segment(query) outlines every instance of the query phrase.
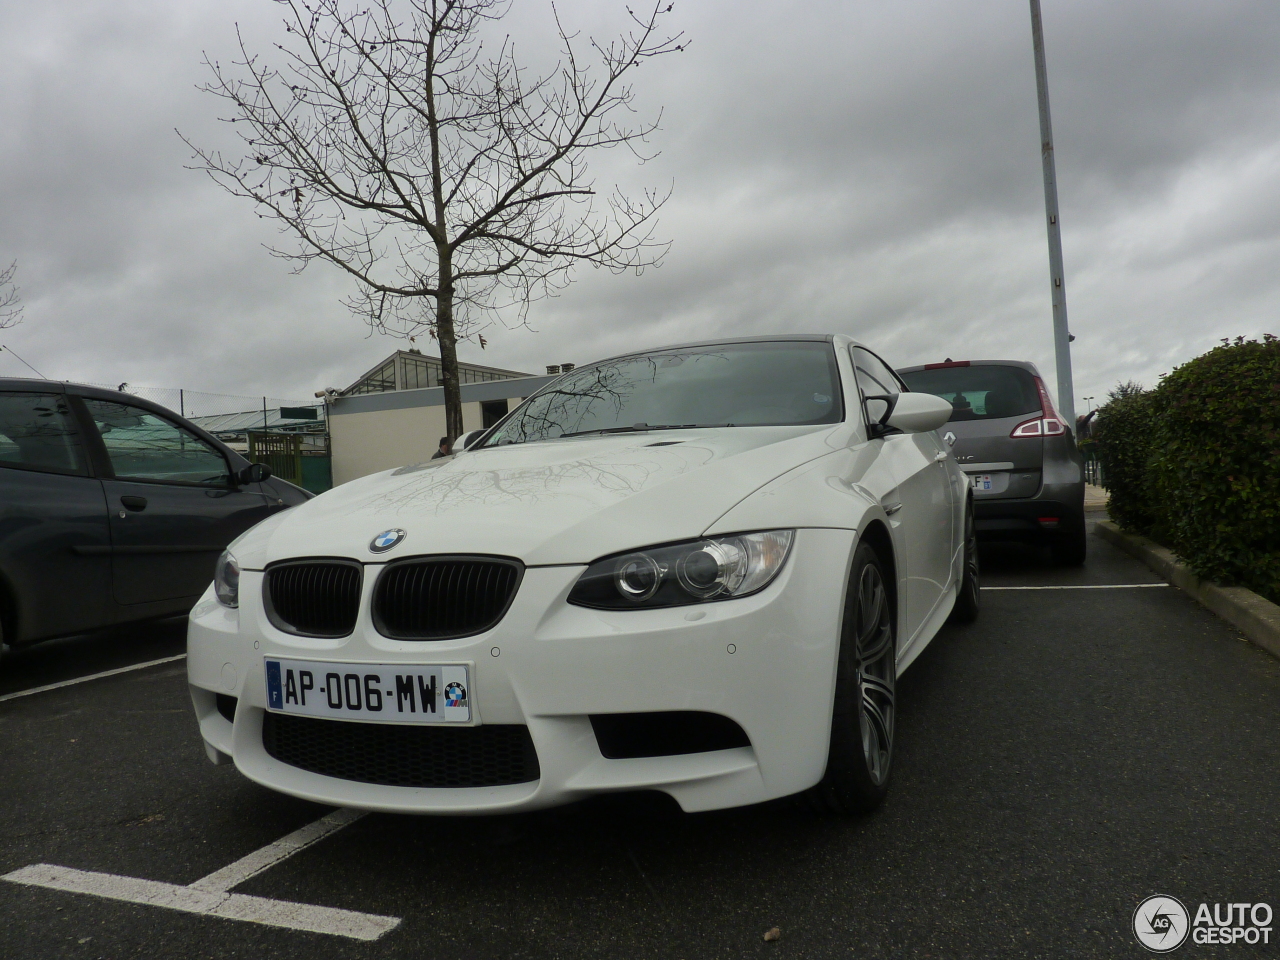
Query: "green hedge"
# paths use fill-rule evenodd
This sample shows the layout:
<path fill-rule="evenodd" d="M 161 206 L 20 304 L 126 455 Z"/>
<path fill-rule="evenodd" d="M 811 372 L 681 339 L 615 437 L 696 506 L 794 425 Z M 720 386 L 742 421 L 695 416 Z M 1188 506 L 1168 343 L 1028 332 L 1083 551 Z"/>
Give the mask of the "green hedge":
<path fill-rule="evenodd" d="M 1122 526 L 1149 535 L 1173 549 L 1200 577 L 1220 582 L 1241 584 L 1280 603 L 1280 339 L 1266 334 L 1261 342 L 1236 338 L 1176 369 L 1153 391 L 1123 390 L 1098 412 L 1097 446 L 1111 497 L 1111 514 Z"/>

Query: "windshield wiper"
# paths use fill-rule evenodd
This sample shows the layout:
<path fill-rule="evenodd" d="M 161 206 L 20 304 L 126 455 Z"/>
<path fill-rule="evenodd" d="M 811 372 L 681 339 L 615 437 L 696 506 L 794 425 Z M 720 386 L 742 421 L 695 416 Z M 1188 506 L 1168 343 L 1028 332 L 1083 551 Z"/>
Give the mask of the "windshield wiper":
<path fill-rule="evenodd" d="M 638 423 L 633 425 L 608 428 L 602 428 L 561 434 L 555 439 L 596 434 L 607 434 L 631 432 L 643 432 L 665 430 L 706 428 L 732 426 L 728 423 L 720 424 L 674 424 L 652 425 L 645 423 Z"/>

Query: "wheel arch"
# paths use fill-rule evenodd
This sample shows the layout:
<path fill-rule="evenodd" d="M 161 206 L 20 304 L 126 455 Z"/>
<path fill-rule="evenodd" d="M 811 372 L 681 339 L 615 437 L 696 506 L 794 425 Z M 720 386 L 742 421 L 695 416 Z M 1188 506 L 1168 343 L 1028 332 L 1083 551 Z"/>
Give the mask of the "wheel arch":
<path fill-rule="evenodd" d="M 893 624 L 896 636 L 899 624 L 899 584 L 898 564 L 891 534 L 880 518 L 872 518 L 863 529 L 858 538 L 858 542 L 865 542 L 874 548 L 881 560 L 886 566 L 887 584 L 891 600 L 890 608 L 893 618 Z"/>

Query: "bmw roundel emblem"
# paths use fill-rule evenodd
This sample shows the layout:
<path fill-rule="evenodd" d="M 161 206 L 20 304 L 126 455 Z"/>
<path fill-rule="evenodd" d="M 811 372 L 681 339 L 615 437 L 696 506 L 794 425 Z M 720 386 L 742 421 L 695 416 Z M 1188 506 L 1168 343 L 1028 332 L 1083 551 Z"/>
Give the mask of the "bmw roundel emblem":
<path fill-rule="evenodd" d="M 394 528 L 384 531 L 373 538 L 369 545 L 370 552 L 379 553 L 386 552 L 402 541 L 407 533 L 402 529 Z"/>

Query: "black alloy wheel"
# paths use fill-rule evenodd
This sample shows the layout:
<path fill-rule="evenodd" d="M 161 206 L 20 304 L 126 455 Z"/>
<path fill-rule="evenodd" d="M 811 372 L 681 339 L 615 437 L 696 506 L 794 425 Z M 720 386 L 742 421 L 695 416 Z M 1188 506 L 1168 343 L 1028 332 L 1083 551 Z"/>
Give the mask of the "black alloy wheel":
<path fill-rule="evenodd" d="M 949 619 L 953 623 L 965 624 L 975 621 L 980 611 L 980 568 L 972 499 L 971 496 L 966 506 L 963 572 L 955 604 Z"/>
<path fill-rule="evenodd" d="M 844 814 L 866 814 L 877 808 L 886 796 L 892 763 L 896 705 L 896 640 L 895 619 L 883 564 L 873 547 L 864 542 L 857 547 L 843 616 L 827 769 L 823 778 L 811 791 L 812 798 L 823 811 Z"/>

